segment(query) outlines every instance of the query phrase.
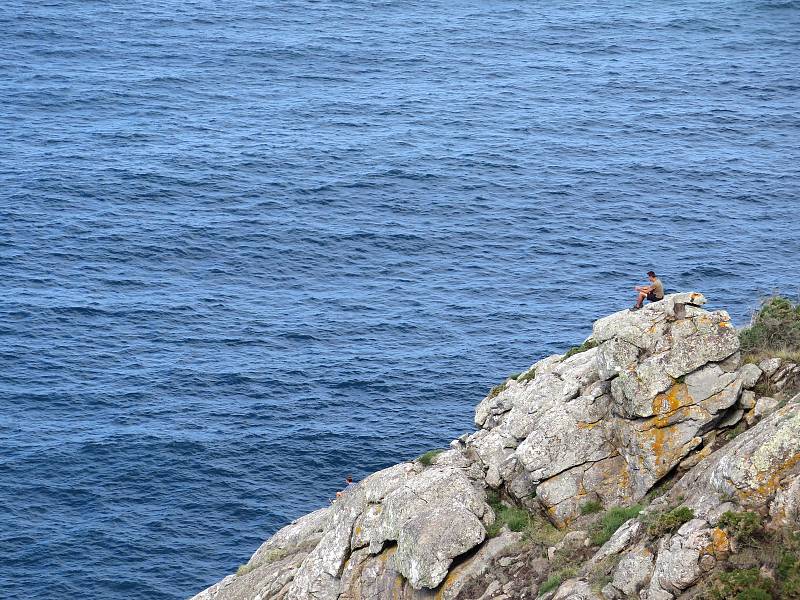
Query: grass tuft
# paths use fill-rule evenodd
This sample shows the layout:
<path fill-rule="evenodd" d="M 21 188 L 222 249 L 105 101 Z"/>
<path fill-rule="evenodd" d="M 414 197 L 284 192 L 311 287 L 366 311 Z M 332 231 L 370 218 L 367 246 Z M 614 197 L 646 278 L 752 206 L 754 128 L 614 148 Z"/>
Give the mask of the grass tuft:
<path fill-rule="evenodd" d="M 539 587 L 537 594 L 541 595 L 553 590 L 560 586 L 562 582 L 572 577 L 577 573 L 576 569 L 572 567 L 568 567 L 560 570 L 550 575 Z"/>
<path fill-rule="evenodd" d="M 446 451 L 443 449 L 434 449 L 426 452 L 419 456 L 416 460 L 426 467 L 431 465 L 436 457 Z"/>
<path fill-rule="evenodd" d="M 582 353 L 587 351 L 598 346 L 597 342 L 591 339 L 588 339 L 579 346 L 573 347 L 566 352 L 564 356 L 564 360 L 565 360 L 576 354 Z"/>
<path fill-rule="evenodd" d="M 508 380 L 507 380 L 491 388 L 487 395 L 489 399 L 493 398 L 500 394 L 505 388 Z"/>
<path fill-rule="evenodd" d="M 535 379 L 536 375 L 536 370 L 532 368 L 517 377 L 517 382 L 522 383 Z"/>
<path fill-rule="evenodd" d="M 592 500 L 585 503 L 580 507 L 580 513 L 583 515 L 587 515 L 596 513 L 602 511 L 602 503 L 596 500 Z"/>
<path fill-rule="evenodd" d="M 604 513 L 600 519 L 590 530 L 590 540 L 593 545 L 601 546 L 610 539 L 620 526 L 630 519 L 639 515 L 643 508 L 642 505 L 636 504 L 629 507 L 614 507 Z"/>

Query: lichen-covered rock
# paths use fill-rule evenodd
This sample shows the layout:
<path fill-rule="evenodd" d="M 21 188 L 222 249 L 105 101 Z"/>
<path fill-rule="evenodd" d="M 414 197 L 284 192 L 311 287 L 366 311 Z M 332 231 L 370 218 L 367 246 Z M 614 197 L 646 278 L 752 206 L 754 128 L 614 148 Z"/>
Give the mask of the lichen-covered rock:
<path fill-rule="evenodd" d="M 780 404 L 777 399 L 770 397 L 761 397 L 756 402 L 754 410 L 754 417 L 761 418 L 770 414 L 776 410 Z"/>
<path fill-rule="evenodd" d="M 570 579 L 561 584 L 551 600 L 602 600 L 602 596 L 593 591 L 589 583 L 585 581 L 577 579 Z"/>
<path fill-rule="evenodd" d="M 702 444 L 702 436 L 720 421 L 733 419 L 728 409 L 740 399 L 743 383 L 739 368 L 738 337 L 725 311 L 708 312 L 698 307 L 706 301 L 700 294 L 674 294 L 639 311 L 621 311 L 596 322 L 590 340 L 597 346 L 567 358 L 550 357 L 534 365 L 535 379 L 507 382 L 500 393 L 483 401 L 476 411 L 476 422 L 482 429 L 465 440 L 466 451 L 483 467 L 487 484 L 495 488 L 503 486 L 518 501 L 529 506 L 534 495 L 557 524 L 564 525 L 577 515 L 582 497 L 599 498 L 606 506 L 635 501 Z"/>
<path fill-rule="evenodd" d="M 652 552 L 645 548 L 641 548 L 626 554 L 620 561 L 614 573 L 610 585 L 619 593 L 612 596 L 614 598 L 623 598 L 633 596 L 638 596 L 640 590 L 649 583 L 654 566 L 654 560 Z M 604 596 L 609 597 L 605 591 Z"/>
<path fill-rule="evenodd" d="M 740 370 L 740 376 L 742 380 L 744 388 L 749 390 L 753 388 L 762 376 L 762 370 L 756 365 L 751 363 L 743 364 Z"/>
<path fill-rule="evenodd" d="M 424 511 L 404 523 L 398 535 L 398 549 L 396 560 L 398 570 L 410 583 L 412 587 L 419 589 L 423 587 L 434 588 L 446 578 L 450 564 L 454 558 L 481 543 L 485 536 L 485 530 L 480 520 L 471 512 L 462 506 L 455 505 L 440 509 Z"/>
<path fill-rule="evenodd" d="M 704 572 L 712 568 L 718 557 L 725 555 L 729 550 L 729 541 L 727 535 L 720 529 L 709 527 L 706 521 L 699 519 L 693 519 L 682 526 L 674 536 L 661 538 L 648 593 L 650 598 L 657 598 L 679 594 L 696 583 Z"/>
<path fill-rule="evenodd" d="M 692 508 L 697 516 L 707 517 L 727 498 L 734 498 L 741 506 L 761 508 L 778 492 L 789 488 L 800 474 L 800 395 L 783 407 L 718 450 L 687 473 L 670 492 L 670 497 L 683 497 L 686 505 Z"/>

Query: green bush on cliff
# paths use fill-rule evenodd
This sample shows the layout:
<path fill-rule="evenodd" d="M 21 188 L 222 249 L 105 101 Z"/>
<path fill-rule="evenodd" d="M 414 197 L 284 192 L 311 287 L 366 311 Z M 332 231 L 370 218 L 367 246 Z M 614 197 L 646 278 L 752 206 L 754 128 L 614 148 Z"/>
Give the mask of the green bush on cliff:
<path fill-rule="evenodd" d="M 421 463 L 424 466 L 430 466 L 433 462 L 433 461 L 437 456 L 446 451 L 443 449 L 434 449 L 426 452 L 417 458 L 417 461 Z"/>
<path fill-rule="evenodd" d="M 795 360 L 800 359 L 800 304 L 795 304 L 785 298 L 777 296 L 763 301 L 760 308 L 753 316 L 750 326 L 742 330 L 739 335 L 742 351 L 750 361 L 756 361 L 764 357 L 781 356 Z"/>
<path fill-rule="evenodd" d="M 610 539 L 620 526 L 630 519 L 639 515 L 643 508 L 640 504 L 636 504 L 629 507 L 614 507 L 604 513 L 600 519 L 590 530 L 590 539 L 592 544 L 599 546 L 603 544 Z"/>
<path fill-rule="evenodd" d="M 565 354 L 564 359 L 565 360 L 576 354 L 584 352 L 589 350 L 598 346 L 597 342 L 591 339 L 588 339 L 579 346 L 573 347 L 568 350 Z"/>
<path fill-rule="evenodd" d="M 590 500 L 583 504 L 580 508 L 580 515 L 586 515 L 593 514 L 602 511 L 602 503 L 596 500 Z"/>
<path fill-rule="evenodd" d="M 647 520 L 648 532 L 652 537 L 660 537 L 666 534 L 676 531 L 680 526 L 694 518 L 694 513 L 691 508 L 683 506 L 679 506 L 666 511 L 649 515 Z"/>
<path fill-rule="evenodd" d="M 722 514 L 717 525 L 726 531 L 736 540 L 744 544 L 751 544 L 754 540 L 756 533 L 762 528 L 762 517 L 757 513 L 749 511 L 739 512 L 727 511 Z"/>
<path fill-rule="evenodd" d="M 710 600 L 773 600 L 772 585 L 770 581 L 762 576 L 758 568 L 741 569 L 720 573 L 701 596 Z"/>

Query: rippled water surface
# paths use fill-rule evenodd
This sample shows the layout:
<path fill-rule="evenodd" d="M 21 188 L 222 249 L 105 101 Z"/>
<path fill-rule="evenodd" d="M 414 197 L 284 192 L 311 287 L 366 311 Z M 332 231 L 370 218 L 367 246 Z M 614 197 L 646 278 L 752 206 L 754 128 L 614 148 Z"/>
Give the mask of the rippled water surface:
<path fill-rule="evenodd" d="M 177 599 L 189 596 L 235 569 L 270 534 L 296 516 L 327 503 L 349 471 L 357 477 L 438 446 L 471 428 L 472 410 L 489 386 L 545 355 L 582 341 L 595 318 L 632 303 L 630 288 L 654 267 L 669 289 L 699 289 L 742 324 L 760 296 L 776 289 L 798 295 L 798 255 L 800 2 L 758 1 L 637 2 L 308 0 L 213 2 L 9 1 L 0 6 L 0 158 L 0 403 L 0 583 L 3 598 Z"/>

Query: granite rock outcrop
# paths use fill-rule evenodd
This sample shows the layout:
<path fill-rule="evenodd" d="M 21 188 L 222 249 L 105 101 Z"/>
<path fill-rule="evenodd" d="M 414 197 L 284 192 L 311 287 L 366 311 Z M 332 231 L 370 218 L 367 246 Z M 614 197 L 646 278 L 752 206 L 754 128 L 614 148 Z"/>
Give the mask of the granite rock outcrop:
<path fill-rule="evenodd" d="M 568 353 L 543 358 L 519 376 L 500 384 L 475 408 L 476 431 L 460 437 L 428 464 L 411 460 L 367 477 L 332 505 L 298 519 L 273 535 L 239 571 L 193 597 L 197 600 L 351 600 L 404 599 L 474 600 L 639 598 L 657 600 L 688 597 L 727 560 L 735 544 L 718 524 L 725 510 L 758 510 L 775 524 L 797 526 L 800 513 L 800 399 L 777 399 L 800 374 L 800 366 L 780 358 L 742 365 L 738 335 L 726 312 L 704 310 L 705 298 L 699 293 L 673 294 L 638 311 L 622 311 L 596 321 L 589 339 Z M 620 526 L 604 544 L 591 534 L 603 511 L 642 502 L 644 512 Z M 679 504 L 689 516 L 672 529 L 655 528 L 647 523 Z M 523 528 L 503 515 L 506 510 L 526 515 Z"/>

